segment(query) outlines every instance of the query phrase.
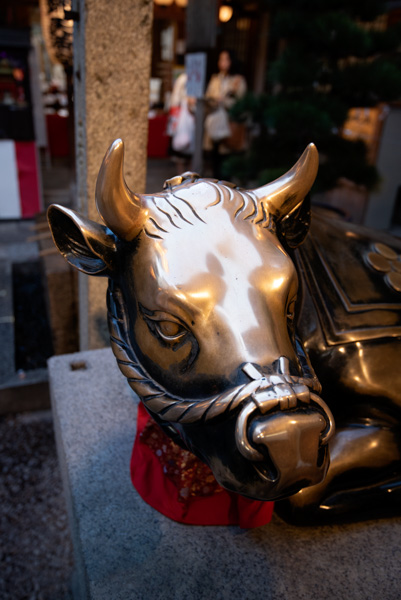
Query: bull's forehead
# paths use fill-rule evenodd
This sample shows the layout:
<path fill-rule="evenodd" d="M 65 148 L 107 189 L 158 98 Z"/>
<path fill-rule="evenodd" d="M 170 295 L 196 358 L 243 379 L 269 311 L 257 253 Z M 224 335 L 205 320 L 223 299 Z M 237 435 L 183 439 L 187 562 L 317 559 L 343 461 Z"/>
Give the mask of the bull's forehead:
<path fill-rule="evenodd" d="M 255 225 L 246 220 L 233 218 L 232 206 L 222 203 L 218 206 L 206 205 L 197 211 L 197 218 L 180 219 L 179 226 L 157 222 L 158 230 L 153 220 L 153 236 L 143 235 L 138 253 L 134 259 L 139 269 L 133 268 L 138 299 L 146 304 L 151 303 L 150 309 L 158 308 L 169 310 L 173 301 L 178 299 L 194 312 L 198 309 L 206 316 L 217 306 L 229 313 L 241 311 L 249 312 L 249 304 L 255 300 L 255 293 L 259 292 L 281 306 L 286 302 L 288 295 L 297 284 L 295 269 L 291 260 L 282 247 L 274 233 L 264 227 Z"/>

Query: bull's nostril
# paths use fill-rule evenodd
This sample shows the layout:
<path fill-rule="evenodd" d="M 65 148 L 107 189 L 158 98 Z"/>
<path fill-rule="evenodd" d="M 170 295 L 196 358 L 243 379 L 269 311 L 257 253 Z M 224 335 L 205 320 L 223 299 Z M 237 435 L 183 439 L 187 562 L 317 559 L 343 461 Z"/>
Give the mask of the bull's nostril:
<path fill-rule="evenodd" d="M 277 470 L 268 456 L 264 463 L 258 463 L 253 465 L 255 469 L 261 478 L 266 480 L 270 483 L 276 483 L 279 478 L 279 474 Z"/>

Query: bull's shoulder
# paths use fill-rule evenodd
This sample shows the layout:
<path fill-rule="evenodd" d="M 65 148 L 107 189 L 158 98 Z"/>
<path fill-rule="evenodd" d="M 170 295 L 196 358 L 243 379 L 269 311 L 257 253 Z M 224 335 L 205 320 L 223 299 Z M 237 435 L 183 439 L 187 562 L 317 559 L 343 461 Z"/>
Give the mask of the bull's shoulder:
<path fill-rule="evenodd" d="M 348 223 L 314 212 L 310 234 L 307 240 L 297 253 L 297 260 L 300 273 L 312 299 L 328 345 L 367 339 L 401 336 L 401 240 L 384 233 Z"/>

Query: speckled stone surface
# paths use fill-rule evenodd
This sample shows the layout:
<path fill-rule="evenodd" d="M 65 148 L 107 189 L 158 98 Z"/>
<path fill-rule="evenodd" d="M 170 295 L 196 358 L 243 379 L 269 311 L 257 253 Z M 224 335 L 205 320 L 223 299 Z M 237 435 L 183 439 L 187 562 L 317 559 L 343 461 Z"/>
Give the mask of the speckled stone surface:
<path fill-rule="evenodd" d="M 128 186 L 138 194 L 145 191 L 149 99 L 149 83 L 152 47 L 153 0 L 128 1 L 124 0 L 76 0 L 75 7 L 81 18 L 74 24 L 74 75 L 75 136 L 76 170 L 78 183 L 76 209 L 93 220 L 101 222 L 95 204 L 95 190 L 97 177 L 104 156 L 110 144 L 117 138 L 123 138 L 125 145 L 124 176 Z M 107 346 L 108 340 L 105 305 L 106 283 L 105 278 L 87 277 L 80 280 L 80 308 L 81 348 L 99 348 Z"/>
<path fill-rule="evenodd" d="M 335 526 L 299 528 L 285 523 L 277 517 L 268 525 L 255 530 L 242 530 L 236 527 L 199 527 L 182 525 L 169 520 L 144 503 L 130 484 L 129 463 L 135 432 L 136 401 L 119 371 L 110 350 L 104 349 L 51 358 L 49 365 L 55 428 L 70 517 L 78 575 L 76 597 L 100 600 L 183 600 L 291 600 L 368 599 L 399 600 L 401 591 L 401 522 L 400 518 Z"/>

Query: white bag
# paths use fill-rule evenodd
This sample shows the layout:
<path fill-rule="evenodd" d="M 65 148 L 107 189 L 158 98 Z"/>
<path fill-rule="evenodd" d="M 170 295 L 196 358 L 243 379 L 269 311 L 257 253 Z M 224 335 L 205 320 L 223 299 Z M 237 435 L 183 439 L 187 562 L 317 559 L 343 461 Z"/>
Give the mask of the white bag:
<path fill-rule="evenodd" d="M 208 115 L 205 120 L 205 129 L 207 134 L 214 142 L 218 142 L 230 137 L 231 133 L 229 122 L 228 115 L 224 107 L 220 106 L 219 108 Z"/>
<path fill-rule="evenodd" d="M 172 146 L 173 150 L 187 154 L 193 154 L 195 142 L 195 121 L 194 117 L 188 108 L 186 101 L 183 100 L 178 118 L 175 134 L 172 139 Z"/>

